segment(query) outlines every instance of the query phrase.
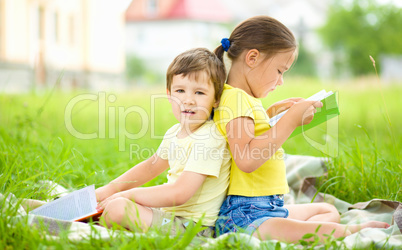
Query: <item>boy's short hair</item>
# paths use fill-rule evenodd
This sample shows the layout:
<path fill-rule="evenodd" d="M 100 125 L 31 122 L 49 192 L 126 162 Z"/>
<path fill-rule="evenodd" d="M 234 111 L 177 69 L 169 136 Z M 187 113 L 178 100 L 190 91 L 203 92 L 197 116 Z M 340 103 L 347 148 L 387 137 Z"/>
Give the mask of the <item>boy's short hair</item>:
<path fill-rule="evenodd" d="M 191 74 L 195 74 L 196 80 L 199 73 L 203 72 L 207 73 L 210 80 L 213 83 L 215 91 L 215 100 L 218 101 L 221 96 L 226 78 L 226 71 L 224 65 L 220 59 L 213 53 L 207 49 L 203 48 L 194 48 L 186 51 L 178 55 L 169 66 L 167 72 L 166 78 L 167 82 L 167 88 L 170 92 L 172 81 L 174 76 L 182 74 L 184 76 Z"/>

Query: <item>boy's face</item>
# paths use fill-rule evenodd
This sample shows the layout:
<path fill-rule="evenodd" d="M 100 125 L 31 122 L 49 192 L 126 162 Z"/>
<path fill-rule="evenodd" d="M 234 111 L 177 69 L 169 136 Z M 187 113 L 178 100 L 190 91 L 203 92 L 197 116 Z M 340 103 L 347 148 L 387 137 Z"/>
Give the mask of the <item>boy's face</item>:
<path fill-rule="evenodd" d="M 213 107 L 218 107 L 218 102 L 214 99 L 215 92 L 213 84 L 210 80 L 206 72 L 199 72 L 195 78 L 196 74 L 189 74 L 183 78 L 183 74 L 173 76 L 170 92 L 168 89 L 168 97 L 171 104 L 174 115 L 181 125 L 182 129 L 186 129 L 189 133 L 193 132 L 209 119 Z"/>

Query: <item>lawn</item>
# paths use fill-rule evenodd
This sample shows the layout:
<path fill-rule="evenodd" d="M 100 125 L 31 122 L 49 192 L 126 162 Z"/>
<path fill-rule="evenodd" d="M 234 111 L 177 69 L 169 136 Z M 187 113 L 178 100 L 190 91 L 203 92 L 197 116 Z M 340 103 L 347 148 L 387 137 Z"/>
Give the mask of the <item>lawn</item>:
<path fill-rule="evenodd" d="M 7 194 L 12 193 L 19 198 L 46 198 L 48 194 L 38 183 L 42 180 L 51 180 L 73 190 L 93 183 L 98 187 L 107 183 L 137 163 L 150 156 L 157 149 L 165 131 L 176 122 L 165 97 L 164 86 L 151 88 L 134 89 L 123 93 L 90 93 L 86 91 L 71 93 L 63 93 L 57 90 L 24 94 L 0 94 L 0 193 Z M 378 198 L 402 201 L 401 185 L 402 181 L 402 133 L 400 129 L 402 125 L 401 107 L 402 84 L 386 85 L 381 87 L 375 79 L 365 79 L 353 81 L 323 83 L 317 80 L 305 79 L 287 79 L 287 83 L 280 87 L 263 102 L 267 106 L 275 101 L 294 96 L 308 97 L 322 89 L 338 91 L 341 116 L 287 141 L 283 146 L 287 153 L 331 157 L 331 163 L 328 167 L 328 177 L 321 180 L 322 190 L 348 202 L 353 203 Z M 142 248 L 164 248 L 174 245 L 184 247 L 188 242 L 169 237 L 165 235 L 136 238 L 121 235 L 108 241 L 90 239 L 76 243 L 64 238 L 58 241 L 47 240 L 43 238 L 40 231 L 17 224 L 12 227 L 8 227 L 7 213 L 2 213 L 0 225 L 0 248 L 45 248 L 52 246 L 59 248 L 110 248 L 119 247 Z M 165 183 L 165 177 L 160 177 L 146 184 L 151 185 Z M 196 243 L 192 248 L 201 248 Z M 229 247 L 231 243 L 225 243 L 224 247 Z"/>

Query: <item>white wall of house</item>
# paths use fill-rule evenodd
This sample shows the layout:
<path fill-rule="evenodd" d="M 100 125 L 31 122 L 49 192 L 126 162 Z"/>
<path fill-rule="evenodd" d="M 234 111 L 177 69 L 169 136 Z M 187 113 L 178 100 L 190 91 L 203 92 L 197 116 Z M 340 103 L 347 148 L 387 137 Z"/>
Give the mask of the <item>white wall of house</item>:
<path fill-rule="evenodd" d="M 63 71 L 62 85 L 76 85 L 97 88 L 99 79 L 110 81 L 109 85 L 122 84 L 125 68 L 125 10 L 127 6 L 127 0 L 121 1 L 119 5 L 113 1 L 104 0 L 0 0 L 0 91 L 2 85 L 10 87 L 20 84 L 24 87 L 28 83 L 22 83 L 24 79 L 32 85 L 39 82 L 43 85 L 53 85 Z"/>
<path fill-rule="evenodd" d="M 128 55 L 133 55 L 143 60 L 147 67 L 161 74 L 165 74 L 168 66 L 177 55 L 188 49 L 196 47 L 204 47 L 212 50 L 219 45 L 222 38 L 229 36 L 229 30 L 219 24 L 206 22 L 187 20 L 162 20 L 158 21 L 141 21 L 127 23 L 126 28 L 126 50 Z"/>
<path fill-rule="evenodd" d="M 26 43 L 29 39 L 29 33 L 25 32 L 30 21 L 28 17 L 29 9 L 24 0 L 17 0 L 13 1 L 7 0 L 2 0 L 0 5 L 2 8 L 1 19 L 1 44 L 2 48 L 0 56 L 1 59 L 7 59 L 14 63 L 23 63 L 27 61 L 28 49 L 29 49 Z"/>

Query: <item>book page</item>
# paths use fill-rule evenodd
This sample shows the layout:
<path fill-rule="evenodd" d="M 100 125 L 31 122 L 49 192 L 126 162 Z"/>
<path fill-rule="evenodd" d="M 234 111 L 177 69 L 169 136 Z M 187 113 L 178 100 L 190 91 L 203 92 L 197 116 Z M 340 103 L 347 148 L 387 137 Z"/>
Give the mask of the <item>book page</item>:
<path fill-rule="evenodd" d="M 324 90 L 322 90 L 320 91 L 306 99 L 306 100 L 313 101 L 320 101 L 324 99 L 333 94 L 333 92 L 331 91 L 327 92 Z M 270 119 L 269 123 L 272 128 L 279 120 L 288 110 L 286 110 L 271 118 Z"/>
<path fill-rule="evenodd" d="M 334 118 L 340 114 L 338 105 L 336 92 L 334 93 L 330 92 L 332 93 L 329 95 L 325 94 L 323 99 L 320 100 L 323 104 L 322 108 L 317 108 L 317 112 L 314 114 L 314 118 L 313 119 L 310 123 L 297 127 L 289 137 L 290 138 L 306 131 L 333 118 Z"/>
<path fill-rule="evenodd" d="M 30 214 L 40 215 L 44 216 L 58 219 L 62 220 L 73 221 L 92 214 L 97 213 L 96 207 L 97 205 L 96 200 L 95 189 L 94 185 L 91 185 L 79 190 L 73 192 L 67 195 L 46 204 L 30 212 Z"/>

